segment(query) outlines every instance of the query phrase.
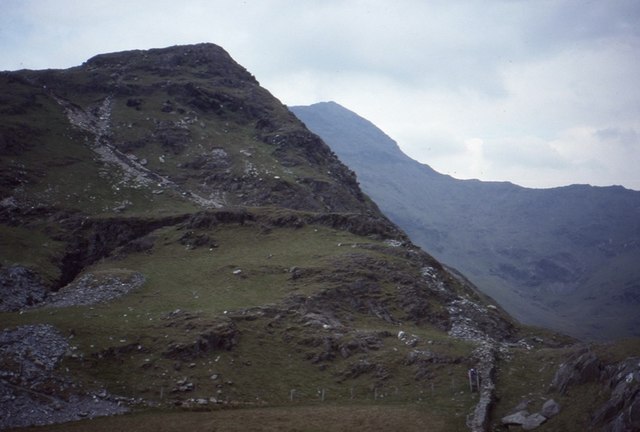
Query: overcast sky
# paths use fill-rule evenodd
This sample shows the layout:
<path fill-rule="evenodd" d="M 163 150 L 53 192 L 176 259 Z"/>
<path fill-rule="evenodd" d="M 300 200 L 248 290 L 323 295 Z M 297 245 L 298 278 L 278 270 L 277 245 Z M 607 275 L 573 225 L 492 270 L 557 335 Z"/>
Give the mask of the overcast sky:
<path fill-rule="evenodd" d="M 0 70 L 62 68 L 78 65 L 98 53 L 211 41 L 223 47 L 286 105 L 303 105 L 332 100 L 372 121 L 394 139 L 409 156 L 455 177 L 511 181 L 528 187 L 548 187 L 579 183 L 602 185 L 620 184 L 640 191 L 640 0 L 459 0 L 361 0 L 257 0 L 251 1 L 179 0 L 0 0 Z"/>

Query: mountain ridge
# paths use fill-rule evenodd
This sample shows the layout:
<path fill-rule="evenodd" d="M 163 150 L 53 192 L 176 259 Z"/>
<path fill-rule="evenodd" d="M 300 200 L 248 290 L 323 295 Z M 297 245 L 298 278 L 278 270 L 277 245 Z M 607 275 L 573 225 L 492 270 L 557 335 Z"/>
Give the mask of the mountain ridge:
<path fill-rule="evenodd" d="M 591 347 L 589 358 L 582 356 L 584 347 L 564 335 L 519 325 L 471 284 L 412 243 L 361 190 L 355 176 L 327 146 L 222 49 L 210 43 L 96 56 L 81 66 L 65 70 L 21 71 L 0 74 L 0 334 L 0 428 L 40 425 L 38 430 L 212 430 L 298 430 L 307 428 L 357 430 L 423 430 L 425 423 L 437 431 L 484 430 L 507 427 L 506 415 L 525 397 L 537 399 L 530 404 L 531 417 L 567 431 L 635 421 L 630 411 L 638 398 L 621 399 L 609 390 L 618 384 L 636 394 L 639 381 L 620 381 L 619 375 L 631 368 L 635 343 Z M 598 409 L 603 414 L 594 419 L 572 415 Z M 543 402 L 557 410 L 543 413 Z M 603 397 L 590 399 L 595 387 Z"/>
<path fill-rule="evenodd" d="M 640 275 L 633 266 L 622 262 L 639 258 L 640 227 L 636 219 L 640 211 L 640 193 L 619 186 L 601 187 L 577 185 L 548 189 L 529 189 L 507 182 L 482 182 L 478 180 L 459 180 L 443 175 L 403 154 L 387 155 L 400 152 L 398 144 L 377 128 L 365 132 L 353 130 L 374 125 L 366 121 L 353 121 L 354 114 L 334 103 L 291 108 L 313 130 L 325 139 L 345 162 L 357 173 L 363 187 L 376 201 L 387 215 L 407 232 L 413 240 L 447 264 L 457 268 L 519 319 L 529 323 L 546 326 L 586 339 L 639 335 L 640 326 L 624 301 L 615 303 L 608 314 L 599 309 L 598 304 L 616 302 L 603 296 L 608 289 L 614 289 L 613 298 L 635 298 Z M 602 263 L 608 263 L 612 285 L 622 286 L 598 291 L 598 285 L 603 284 Z M 371 147 L 388 149 L 384 157 L 372 156 Z M 620 280 L 621 265 L 627 275 L 627 280 Z"/>

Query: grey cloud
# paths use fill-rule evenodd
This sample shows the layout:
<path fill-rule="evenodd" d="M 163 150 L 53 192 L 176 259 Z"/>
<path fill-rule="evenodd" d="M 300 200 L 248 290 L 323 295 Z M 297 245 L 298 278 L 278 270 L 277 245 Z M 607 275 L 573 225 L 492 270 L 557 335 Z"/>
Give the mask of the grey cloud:
<path fill-rule="evenodd" d="M 611 143 L 620 144 L 624 146 L 640 146 L 640 136 L 635 129 L 629 128 L 610 127 L 595 131 L 594 136 L 599 139 Z"/>
<path fill-rule="evenodd" d="M 565 169 L 571 166 L 570 161 L 563 157 L 556 151 L 540 140 L 534 140 L 525 137 L 505 140 L 493 140 L 485 143 L 484 148 L 484 157 L 497 167 L 525 167 L 532 168 Z"/>
<path fill-rule="evenodd" d="M 540 7 L 540 2 L 530 2 L 529 9 L 532 19 L 528 21 L 524 34 L 527 42 L 532 44 L 532 51 L 546 51 L 579 43 L 593 43 L 600 40 L 612 37 L 629 37 L 636 38 L 640 36 L 640 28 L 637 24 L 640 19 L 640 3 L 634 0 L 587 1 L 580 0 L 570 0 L 559 2 L 547 2 L 546 7 Z"/>

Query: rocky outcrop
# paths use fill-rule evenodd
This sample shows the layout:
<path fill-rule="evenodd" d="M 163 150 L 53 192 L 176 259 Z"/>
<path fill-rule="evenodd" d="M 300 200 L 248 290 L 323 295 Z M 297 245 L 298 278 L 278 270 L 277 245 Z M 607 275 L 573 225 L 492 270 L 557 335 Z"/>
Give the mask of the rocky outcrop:
<path fill-rule="evenodd" d="M 114 217 L 100 218 L 72 217 L 61 221 L 61 227 L 66 231 L 58 236 L 60 240 L 67 241 L 66 254 L 62 257 L 60 265 L 62 276 L 59 282 L 60 287 L 67 285 L 75 279 L 82 270 L 100 259 L 117 252 L 119 247 L 122 253 L 132 249 L 144 247 L 139 241 L 148 234 L 161 227 L 175 225 L 185 220 L 187 216 L 177 216 L 164 218 L 140 218 Z"/>
<path fill-rule="evenodd" d="M 595 354 L 587 349 L 583 349 L 570 357 L 565 363 L 561 364 L 555 374 L 550 387 L 550 391 L 556 391 L 561 394 L 565 394 L 568 388 L 571 386 L 595 381 L 599 379 L 602 368 L 602 363 Z"/>
<path fill-rule="evenodd" d="M 222 317 L 215 320 L 202 320 L 196 315 L 184 312 L 178 310 L 173 312 L 164 319 L 171 321 L 166 325 L 169 327 L 175 327 L 186 330 L 191 334 L 195 334 L 191 340 L 187 342 L 175 342 L 170 344 L 163 354 L 164 356 L 172 359 L 185 360 L 190 360 L 208 355 L 212 352 L 219 351 L 228 351 L 238 344 L 240 335 L 236 325 L 232 320 L 226 317 Z"/>
<path fill-rule="evenodd" d="M 622 431 L 640 430 L 640 357 L 634 357 L 613 365 L 606 366 L 603 373 L 605 385 L 611 392 L 610 398 L 593 413 L 592 425 L 602 428 L 599 430 L 615 432 Z"/>
<path fill-rule="evenodd" d="M 582 349 L 572 356 L 560 366 L 554 377 L 550 390 L 565 394 L 569 393 L 573 387 L 587 383 L 596 382 L 601 384 L 604 392 L 610 392 L 607 400 L 595 409 L 592 415 L 591 424 L 594 429 L 605 431 L 618 432 L 640 430 L 640 357 L 632 357 L 622 361 L 610 364 L 606 364 L 591 351 L 587 349 Z M 551 415 L 558 410 L 550 403 L 543 406 L 543 412 Z"/>

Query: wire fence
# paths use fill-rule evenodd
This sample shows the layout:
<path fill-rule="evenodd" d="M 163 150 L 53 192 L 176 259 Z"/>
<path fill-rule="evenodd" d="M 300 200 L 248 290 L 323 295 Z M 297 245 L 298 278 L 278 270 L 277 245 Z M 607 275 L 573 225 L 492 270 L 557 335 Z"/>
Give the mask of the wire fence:
<path fill-rule="evenodd" d="M 400 402 L 418 402 L 431 400 L 437 398 L 465 395 L 475 397 L 477 393 L 477 386 L 472 386 L 465 380 L 452 378 L 449 383 L 435 382 L 426 383 L 415 387 L 399 387 L 394 385 L 384 386 L 339 386 L 290 388 L 287 396 L 288 402 L 295 403 L 337 401 L 350 400 Z"/>

